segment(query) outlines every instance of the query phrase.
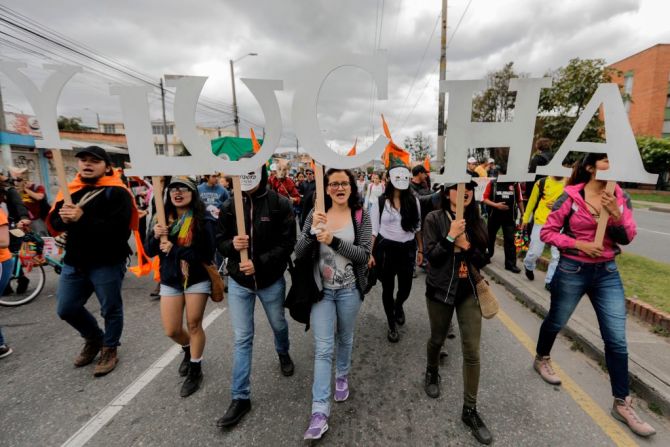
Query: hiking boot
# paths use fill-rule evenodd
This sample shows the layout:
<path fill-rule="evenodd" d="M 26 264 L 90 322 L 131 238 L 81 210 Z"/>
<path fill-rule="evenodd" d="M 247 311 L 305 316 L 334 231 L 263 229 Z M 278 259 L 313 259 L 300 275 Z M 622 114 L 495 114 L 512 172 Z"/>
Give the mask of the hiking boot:
<path fill-rule="evenodd" d="M 325 414 L 317 412 L 311 415 L 309 426 L 304 435 L 304 440 L 316 439 L 320 439 L 323 435 L 328 429 L 328 418 Z"/>
<path fill-rule="evenodd" d="M 178 370 L 179 376 L 183 377 L 187 376 L 191 362 L 190 361 L 191 357 L 190 352 L 190 346 L 181 346 L 184 353 L 184 356 L 179 366 Z"/>
<path fill-rule="evenodd" d="M 294 375 L 294 364 L 291 358 L 288 353 L 283 354 L 279 353 L 278 355 L 280 363 L 280 368 L 283 375 L 287 377 Z"/>
<path fill-rule="evenodd" d="M 180 397 L 188 397 L 199 389 L 203 379 L 203 375 L 201 369 L 201 362 L 189 362 L 191 363 L 188 369 L 188 374 L 185 381 L 182 385 L 180 392 Z"/>
<path fill-rule="evenodd" d="M 555 372 L 551 363 L 551 360 L 549 356 L 543 357 L 536 357 L 534 361 L 533 367 L 540 375 L 544 381 L 552 385 L 561 385 L 561 380 Z"/>
<path fill-rule="evenodd" d="M 476 407 L 471 408 L 464 406 L 462 413 L 462 421 L 470 428 L 472 433 L 480 443 L 488 445 L 493 441 L 492 435 L 477 412 Z"/>
<path fill-rule="evenodd" d="M 82 367 L 92 363 L 95 358 L 100 351 L 102 347 L 102 339 L 85 339 L 85 343 L 83 348 L 79 355 L 75 359 L 74 363 L 75 367 Z"/>
<path fill-rule="evenodd" d="M 248 399 L 233 399 L 226 412 L 222 418 L 217 421 L 217 427 L 222 428 L 231 427 L 239 423 L 242 418 L 250 411 L 251 407 L 250 400 Z"/>
<path fill-rule="evenodd" d="M 346 401 L 349 396 L 348 376 L 346 376 L 336 378 L 334 400 L 337 402 L 341 402 Z"/>
<path fill-rule="evenodd" d="M 3 358 L 4 358 L 12 354 L 14 352 L 13 351 L 10 347 L 6 345 L 2 345 L 1 347 L 0 345 L 0 359 Z"/>
<path fill-rule="evenodd" d="M 28 278 L 24 276 L 20 276 L 17 280 L 17 284 L 16 291 L 17 294 L 21 294 L 25 293 L 27 289 L 30 282 L 29 278 Z"/>
<path fill-rule="evenodd" d="M 528 280 L 533 281 L 535 277 L 534 275 L 534 271 L 528 269 L 524 267 L 525 275 L 526 276 Z"/>
<path fill-rule="evenodd" d="M 102 347 L 102 352 L 97 364 L 96 365 L 94 371 L 94 376 L 99 377 L 103 376 L 114 370 L 118 362 L 117 349 L 116 347 Z"/>
<path fill-rule="evenodd" d="M 424 389 L 427 395 L 432 398 L 436 398 L 440 396 L 440 384 L 441 378 L 437 370 L 432 370 L 429 368 L 427 368 L 425 375 Z"/>
<path fill-rule="evenodd" d="M 654 435 L 656 432 L 654 428 L 649 424 L 641 420 L 633 408 L 632 398 L 628 396 L 624 399 L 615 398 L 611 412 L 612 416 L 616 419 L 624 423 L 636 434 L 642 437 L 648 437 Z"/>
<path fill-rule="evenodd" d="M 405 324 L 405 314 L 403 308 L 400 306 L 395 309 L 395 320 L 397 324 L 401 326 Z"/>
<path fill-rule="evenodd" d="M 505 269 L 512 272 L 516 274 L 520 273 L 522 271 L 515 265 L 511 266 L 505 266 Z"/>
<path fill-rule="evenodd" d="M 392 343 L 396 343 L 399 342 L 399 334 L 397 330 L 397 328 L 393 327 L 388 330 L 387 337 L 388 341 Z"/>

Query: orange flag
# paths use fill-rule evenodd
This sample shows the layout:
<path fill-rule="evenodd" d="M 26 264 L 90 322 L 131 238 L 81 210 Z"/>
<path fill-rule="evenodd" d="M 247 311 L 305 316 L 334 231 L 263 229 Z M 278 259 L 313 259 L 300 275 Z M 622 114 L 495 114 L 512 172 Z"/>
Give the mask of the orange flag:
<path fill-rule="evenodd" d="M 381 114 L 383 128 L 385 136 L 391 141 L 392 141 L 392 137 L 391 136 L 390 131 L 386 122 L 383 114 Z"/>
<path fill-rule="evenodd" d="M 250 128 L 251 137 L 252 141 L 253 152 L 256 153 L 257 153 L 260 151 L 261 147 L 255 135 L 253 128 Z"/>
<path fill-rule="evenodd" d="M 427 172 L 430 172 L 430 157 L 427 155 L 424 160 L 423 165 Z"/>
<path fill-rule="evenodd" d="M 403 164 L 409 167 L 410 163 L 410 154 L 406 151 L 395 144 L 392 139 L 388 126 L 382 113 L 382 123 L 385 136 L 389 139 L 389 141 L 382 156 L 383 163 L 387 169 L 392 165 L 397 164 Z"/>
<path fill-rule="evenodd" d="M 357 146 L 357 137 L 356 139 L 353 146 L 349 151 L 347 154 L 347 156 L 355 156 L 357 152 L 356 150 Z"/>

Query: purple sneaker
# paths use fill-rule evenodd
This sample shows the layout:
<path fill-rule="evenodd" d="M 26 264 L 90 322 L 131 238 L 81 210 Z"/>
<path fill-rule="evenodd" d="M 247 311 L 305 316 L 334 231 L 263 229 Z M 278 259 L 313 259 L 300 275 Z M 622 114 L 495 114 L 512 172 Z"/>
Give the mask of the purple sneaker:
<path fill-rule="evenodd" d="M 336 379 L 334 399 L 337 402 L 341 402 L 345 401 L 349 396 L 348 376 L 344 376 Z"/>
<path fill-rule="evenodd" d="M 328 430 L 328 426 L 327 422 L 328 418 L 325 414 L 318 412 L 311 415 L 310 424 L 304 435 L 304 440 L 317 439 L 321 439 L 322 435 Z"/>

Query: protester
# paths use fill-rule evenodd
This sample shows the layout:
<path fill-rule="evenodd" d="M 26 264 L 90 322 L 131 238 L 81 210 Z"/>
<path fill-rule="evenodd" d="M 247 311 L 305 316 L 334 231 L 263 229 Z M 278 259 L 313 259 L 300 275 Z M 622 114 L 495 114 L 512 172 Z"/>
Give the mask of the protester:
<path fill-rule="evenodd" d="M 410 178 L 410 169 L 403 165 L 392 165 L 388 172 L 389 182 L 382 197 L 373 202 L 371 215 L 372 225 L 372 232 L 376 246 L 371 262 L 381 272 L 382 294 L 383 304 L 389 327 L 387 337 L 390 342 L 395 343 L 399 341 L 398 325 L 404 325 L 405 317 L 403 305 L 410 295 L 415 259 L 418 266 L 423 263 L 423 242 L 421 238 L 421 221 L 419 201 L 409 188 Z M 398 289 L 395 301 L 393 297 L 396 277 L 398 278 Z"/>
<path fill-rule="evenodd" d="M 250 395 L 250 379 L 254 330 L 254 307 L 257 296 L 263 306 L 274 334 L 275 347 L 279 357 L 281 371 L 284 376 L 291 376 L 294 371 L 294 365 L 289 355 L 289 336 L 288 325 L 284 315 L 285 284 L 284 275 L 288 260 L 296 242 L 296 230 L 290 202 L 272 190 L 267 189 L 267 173 L 263 167 L 246 176 L 241 176 L 241 188 L 244 198 L 244 207 L 247 235 L 241 236 L 237 233 L 234 198 L 225 203 L 220 214 L 216 238 L 218 248 L 228 260 L 227 266 L 229 275 L 228 298 L 229 311 L 235 338 L 231 392 L 232 401 L 225 415 L 216 422 L 219 427 L 231 427 L 238 423 L 251 408 Z M 241 250 L 248 250 L 249 260 L 241 262 Z"/>
<path fill-rule="evenodd" d="M 178 370 L 180 376 L 186 377 L 179 392 L 182 397 L 186 397 L 198 390 L 203 379 L 201 364 L 206 338 L 202 323 L 208 296 L 211 292 L 211 283 L 204 265 L 212 261 L 214 254 L 214 236 L 212 227 L 205 215 L 206 211 L 205 206 L 192 179 L 181 177 L 173 177 L 168 187 L 168 199 L 165 204 L 165 214 L 167 227 L 156 222 L 147 238 L 147 255 L 160 257 L 160 296 L 161 318 L 166 335 L 181 346 L 184 354 Z M 184 311 L 186 316 L 187 330 L 183 326 Z M 166 241 L 161 241 L 162 236 L 166 237 Z"/>
<path fill-rule="evenodd" d="M 208 215 L 214 220 L 218 219 L 220 209 L 223 204 L 229 197 L 229 193 L 219 182 L 219 175 L 217 174 L 205 176 L 205 183 L 200 184 L 197 188 L 200 198 L 204 204 Z"/>
<path fill-rule="evenodd" d="M 486 188 L 483 195 L 483 202 L 489 207 L 488 228 L 488 247 L 489 257 L 493 258 L 498 230 L 502 227 L 503 235 L 503 242 L 505 262 L 505 269 L 514 273 L 520 273 L 521 270 L 516 266 L 516 249 L 514 243 L 514 234 L 516 225 L 517 209 L 523 214 L 524 210 L 521 191 L 519 183 L 505 182 L 500 182 L 493 180 L 487 184 Z"/>
<path fill-rule="evenodd" d="M 478 164 L 477 159 L 473 157 L 469 157 L 467 160 L 467 168 L 466 170 L 467 174 L 473 177 L 480 177 L 480 175 L 476 172 L 477 162 Z"/>
<path fill-rule="evenodd" d="M 540 233 L 542 241 L 558 247 L 561 253 L 559 264 L 551 285 L 551 302 L 550 309 L 541 326 L 537 344 L 534 368 L 545 381 L 553 385 L 559 385 L 561 381 L 551 365 L 550 353 L 557 335 L 566 324 L 584 294 L 588 294 L 597 316 L 605 348 L 605 358 L 614 400 L 611 413 L 614 418 L 628 425 L 633 432 L 644 437 L 653 435 L 655 431 L 652 426 L 641 420 L 634 410 L 629 391 L 628 357 L 626 337 L 626 305 L 623 285 L 614 258 L 620 251 L 618 244 L 628 245 L 636 235 L 636 224 L 633 217 L 630 197 L 617 185 L 613 195 L 605 191 L 606 181 L 596 180 L 596 171 L 609 169 L 609 163 L 606 153 L 586 154 L 580 162 L 576 163 L 563 195 L 557 200 Z M 609 215 L 603 243 L 594 242 L 599 217 L 604 209 Z"/>
<path fill-rule="evenodd" d="M 14 259 L 9 249 L 8 248 L 10 243 L 9 224 L 6 212 L 0 208 L 0 291 L 4 290 L 8 284 L 12 275 L 12 271 L 14 266 Z M 1 326 L 0 329 L 0 359 L 11 355 L 13 352 L 12 348 L 5 343 Z"/>
<path fill-rule="evenodd" d="M 296 246 L 296 258 L 311 257 L 314 261 L 314 278 L 323 294 L 323 298 L 312 306 L 310 320 L 315 342 L 314 377 L 312 391 L 312 407 L 310 424 L 304 435 L 304 439 L 320 439 L 327 429 L 330 411 L 331 375 L 334 351 L 336 352 L 335 402 L 345 401 L 349 395 L 349 376 L 356 320 L 363 298 L 363 292 L 367 285 L 367 265 L 372 246 L 370 217 L 361 207 L 353 173 L 348 170 L 329 169 L 324 178 L 327 186 L 325 200 L 325 212 L 315 212 L 307 217 L 305 226 Z"/>
<path fill-rule="evenodd" d="M 457 316 L 461 338 L 463 362 L 464 403 L 462 413 L 462 421 L 471 428 L 473 434 L 482 444 L 491 444 L 492 436 L 477 412 L 476 405 L 480 371 L 480 342 L 482 317 L 475 286 L 481 279 L 480 270 L 486 263 L 487 233 L 474 198 L 475 182 L 466 184 L 464 219 L 456 220 L 457 183 L 445 183 L 442 195 L 442 209 L 428 213 L 423 230 L 425 252 L 430 265 L 426 280 L 426 298 L 431 331 L 427 346 L 427 365 L 424 388 L 428 397 L 437 398 L 440 394 L 440 377 L 439 373 L 440 351 L 446 338 L 454 310 Z"/>
<path fill-rule="evenodd" d="M 29 172 L 27 168 L 23 168 L 11 167 L 10 174 L 17 190 L 21 195 L 22 202 L 27 209 L 29 214 L 31 230 L 41 236 L 46 236 L 48 233 L 44 219 L 48 213 L 50 207 L 46 199 L 46 191 L 44 187 L 33 182 L 28 179 Z"/>
<path fill-rule="evenodd" d="M 102 376 L 112 371 L 118 362 L 117 348 L 123 330 L 123 307 L 121 289 L 126 267 L 126 261 L 131 252 L 128 242 L 131 229 L 137 229 L 138 217 L 132 194 L 112 168 L 111 159 L 104 149 L 97 146 L 90 146 L 78 151 L 75 155 L 78 159 L 78 173 L 73 182 L 68 185 L 73 204 L 64 204 L 61 192 L 46 221 L 51 232 L 67 232 L 66 252 L 57 290 L 57 314 L 79 332 L 86 342 L 83 349 L 74 361 L 76 368 L 90 364 L 102 348 L 102 353 L 94 371 L 94 376 Z M 100 303 L 102 316 L 105 322 L 104 333 L 100 328 L 95 318 L 84 306 L 94 291 Z"/>
<path fill-rule="evenodd" d="M 364 198 L 368 183 L 366 175 L 364 172 L 360 172 L 357 179 L 356 184 L 358 195 L 361 205 L 364 203 Z"/>
<path fill-rule="evenodd" d="M 378 201 L 378 198 L 384 194 L 385 187 L 383 183 L 381 182 L 379 174 L 375 173 L 371 173 L 371 181 L 368 185 L 365 193 L 364 206 L 367 211 L 370 212 L 373 204 Z"/>
<path fill-rule="evenodd" d="M 305 181 L 305 174 L 302 172 L 298 172 L 296 175 L 295 185 L 298 192 L 300 196 L 300 202 L 293 205 L 293 210 L 295 219 L 299 222 L 302 220 L 302 208 L 304 204 L 304 195 L 302 186 Z"/>
<path fill-rule="evenodd" d="M 314 173 L 313 169 L 306 169 L 305 172 L 306 180 L 300 184 L 299 191 L 301 198 L 300 204 L 301 208 L 301 215 L 299 219 L 300 229 L 304 228 L 304 222 L 306 218 L 313 206 L 316 187 Z"/>
<path fill-rule="evenodd" d="M 547 138 L 543 137 L 537 139 L 534 146 L 535 152 L 530 160 L 528 172 L 531 173 L 536 173 L 537 167 L 547 165 L 550 161 L 552 157 L 551 150 L 551 140 Z M 525 193 L 526 202 L 529 198 L 530 194 L 529 192 L 533 189 L 534 182 L 546 176 L 536 174 L 533 180 L 525 183 L 525 188 L 526 194 Z M 531 221 L 529 227 L 533 226 Z"/>
<path fill-rule="evenodd" d="M 494 166 L 495 162 L 496 161 L 492 158 L 488 158 L 486 161 L 478 165 L 474 170 L 475 173 L 477 173 L 478 177 L 483 178 L 489 177 L 489 173 L 490 169 Z"/>
<path fill-rule="evenodd" d="M 288 163 L 279 163 L 277 167 L 277 175 L 271 178 L 268 183 L 271 189 L 290 200 L 292 205 L 300 205 L 300 195 L 293 181 L 288 175 Z"/>
<path fill-rule="evenodd" d="M 523 218 L 522 223 L 525 229 L 527 227 L 532 215 L 534 224 L 531 231 L 529 249 L 525 256 L 523 263 L 526 277 L 533 282 L 534 278 L 534 272 L 538 258 L 542 256 L 544 250 L 545 244 L 540 238 L 540 232 L 555 202 L 563 193 L 565 182 L 565 178 L 552 176 L 541 179 L 536 182 L 532 190 Z M 560 254 L 557 248 L 552 245 L 550 250 L 551 252 L 551 258 L 545 279 L 545 289 L 550 290 L 550 285 L 558 263 Z"/>

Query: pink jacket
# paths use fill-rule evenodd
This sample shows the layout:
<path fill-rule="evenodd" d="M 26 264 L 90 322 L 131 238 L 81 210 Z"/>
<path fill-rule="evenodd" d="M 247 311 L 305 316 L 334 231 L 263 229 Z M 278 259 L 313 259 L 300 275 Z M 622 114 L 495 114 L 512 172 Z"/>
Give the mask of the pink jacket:
<path fill-rule="evenodd" d="M 625 245 L 629 244 L 637 234 L 636 225 L 632 213 L 632 206 L 629 196 L 616 184 L 615 194 L 619 208 L 622 214 L 620 220 L 616 223 L 610 216 L 603 242 L 604 251 L 602 257 L 592 258 L 575 248 L 576 241 L 593 241 L 595 237 L 597 222 L 590 213 L 587 205 L 580 192 L 584 187 L 584 183 L 565 187 L 564 193 L 555 203 L 540 233 L 540 238 L 544 242 L 555 246 L 561 251 L 561 255 L 578 261 L 591 263 L 611 261 L 621 251 L 618 244 Z"/>

